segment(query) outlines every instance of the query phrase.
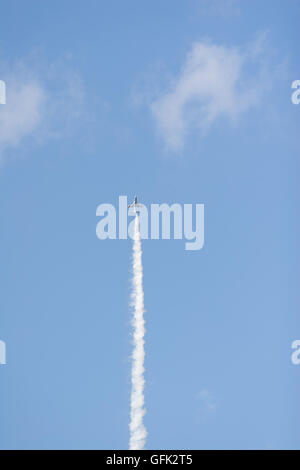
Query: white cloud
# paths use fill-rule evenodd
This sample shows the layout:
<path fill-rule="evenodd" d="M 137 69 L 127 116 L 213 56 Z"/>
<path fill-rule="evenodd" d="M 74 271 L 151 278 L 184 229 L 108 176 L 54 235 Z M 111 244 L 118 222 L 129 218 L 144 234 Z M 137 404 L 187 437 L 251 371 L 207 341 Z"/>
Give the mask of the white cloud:
<path fill-rule="evenodd" d="M 239 48 L 216 45 L 206 41 L 194 43 L 178 76 L 172 80 L 172 84 L 166 92 L 153 102 L 150 107 L 158 128 L 167 148 L 172 151 L 179 151 L 183 149 L 186 138 L 191 129 L 197 128 L 203 136 L 217 120 L 222 117 L 233 123 L 237 122 L 239 117 L 252 107 L 259 104 L 261 94 L 267 80 L 265 67 L 261 58 L 264 40 L 262 35 L 249 46 L 243 49 Z M 249 72 L 245 71 L 249 67 Z"/>
<path fill-rule="evenodd" d="M 199 15 L 219 16 L 224 17 L 229 17 L 236 16 L 240 14 L 240 0 L 200 0 L 196 8 Z"/>
<path fill-rule="evenodd" d="M 202 389 L 196 396 L 197 404 L 195 412 L 195 418 L 196 422 L 205 422 L 212 419 L 216 417 L 217 406 L 216 401 L 213 395 L 210 391 L 206 389 Z"/>
<path fill-rule="evenodd" d="M 197 399 L 199 400 L 201 407 L 207 411 L 211 412 L 215 412 L 216 410 L 216 403 L 214 398 L 210 392 L 206 389 L 202 389 L 197 395 Z"/>
<path fill-rule="evenodd" d="M 9 147 L 17 147 L 26 136 L 30 135 L 36 131 L 41 122 L 42 118 L 46 95 L 45 91 L 38 82 L 33 81 L 25 83 L 15 80 L 9 82 L 7 104 L 0 106 L 0 155 L 3 155 L 4 151 Z"/>
<path fill-rule="evenodd" d="M 85 94 L 81 79 L 71 68 L 59 62 L 55 63 L 47 63 L 40 57 L 30 57 L 11 65 L 1 64 L 1 78 L 6 82 L 6 105 L 0 105 L 0 160 L 1 164 L 9 156 L 14 156 L 30 141 L 41 144 L 51 138 L 58 138 L 69 134 L 75 123 L 82 116 L 85 99 Z"/>

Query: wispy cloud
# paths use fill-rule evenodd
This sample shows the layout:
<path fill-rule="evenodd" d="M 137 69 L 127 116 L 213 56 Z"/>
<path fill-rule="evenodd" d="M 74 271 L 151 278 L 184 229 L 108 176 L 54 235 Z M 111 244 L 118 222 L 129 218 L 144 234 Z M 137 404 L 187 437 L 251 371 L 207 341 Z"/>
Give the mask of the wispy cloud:
<path fill-rule="evenodd" d="M 215 398 L 212 393 L 208 390 L 207 389 L 203 389 L 196 395 L 197 405 L 196 416 L 197 420 L 200 419 L 204 421 L 210 418 L 215 415 L 217 408 L 217 406 Z"/>
<path fill-rule="evenodd" d="M 196 7 L 199 14 L 204 15 L 214 16 L 229 17 L 236 16 L 240 14 L 240 0 L 200 0 Z"/>
<path fill-rule="evenodd" d="M 18 154 L 17 150 L 30 141 L 41 144 L 51 138 L 59 138 L 62 134 L 67 136 L 75 121 L 81 117 L 84 107 L 84 89 L 81 78 L 70 66 L 64 65 L 60 62 L 48 63 L 44 59 L 33 56 L 10 64 L 0 63 L 1 79 L 5 79 L 6 87 L 6 104 L 0 106 L 0 162 L 2 163 L 10 156 Z"/>
<path fill-rule="evenodd" d="M 216 409 L 216 403 L 214 398 L 210 392 L 206 389 L 202 389 L 197 395 L 197 399 L 206 410 L 213 411 L 213 413 Z"/>
<path fill-rule="evenodd" d="M 192 129 L 197 129 L 203 137 L 219 118 L 224 118 L 232 123 L 237 123 L 242 114 L 259 104 L 261 96 L 265 87 L 269 86 L 270 81 L 263 58 L 265 43 L 265 35 L 260 35 L 253 43 L 242 48 L 232 47 L 227 47 L 207 41 L 194 42 L 179 73 L 172 80 L 167 90 L 149 105 L 158 129 L 167 149 L 173 151 L 179 151 L 183 149 L 186 137 Z"/>
<path fill-rule="evenodd" d="M 46 98 L 46 93 L 41 84 L 36 81 L 31 81 L 25 82 L 18 79 L 14 79 L 9 81 L 7 104 L 0 107 L 0 159 L 4 152 L 8 147 L 17 147 L 25 137 L 33 134 L 38 128 L 41 122 Z"/>

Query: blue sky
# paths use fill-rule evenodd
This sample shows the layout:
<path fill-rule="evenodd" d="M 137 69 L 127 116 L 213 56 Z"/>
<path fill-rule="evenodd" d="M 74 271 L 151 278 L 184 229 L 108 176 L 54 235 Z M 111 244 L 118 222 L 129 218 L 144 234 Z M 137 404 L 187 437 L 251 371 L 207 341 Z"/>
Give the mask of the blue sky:
<path fill-rule="evenodd" d="M 184 241 L 148 240 L 143 242 L 144 283 L 146 314 L 146 423 L 149 449 L 300 448 L 299 407 L 300 367 L 291 364 L 291 343 L 300 336 L 299 306 L 299 131 L 300 107 L 291 103 L 291 82 L 300 78 L 299 55 L 299 2 L 291 0 L 157 1 L 12 1 L 1 4 L 0 77 L 7 85 L 7 105 L 0 105 L 0 283 L 0 337 L 7 345 L 7 364 L 0 366 L 0 449 L 88 448 L 119 449 L 128 447 L 131 333 L 129 308 L 131 240 L 100 240 L 96 238 L 96 207 L 103 202 L 117 204 L 119 195 L 138 196 L 145 203 L 203 203 L 205 207 L 205 247 L 198 252 L 184 251 Z"/>

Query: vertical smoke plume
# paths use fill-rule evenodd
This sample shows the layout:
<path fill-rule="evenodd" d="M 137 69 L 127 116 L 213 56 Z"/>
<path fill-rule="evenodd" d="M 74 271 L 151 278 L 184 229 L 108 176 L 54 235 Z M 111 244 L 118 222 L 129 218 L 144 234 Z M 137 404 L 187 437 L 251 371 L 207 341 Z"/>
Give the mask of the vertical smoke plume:
<path fill-rule="evenodd" d="M 133 327 L 133 344 L 132 367 L 132 375 L 131 379 L 132 383 L 131 396 L 130 425 L 130 450 L 143 450 L 146 440 L 147 432 L 143 422 L 143 417 L 145 413 L 144 402 L 144 360 L 145 356 L 144 343 L 145 328 L 144 313 L 143 271 L 142 264 L 142 253 L 140 229 L 138 212 L 136 212 L 135 219 L 135 229 L 133 247 L 133 268 L 132 291 L 132 295 L 133 317 L 132 321 Z"/>

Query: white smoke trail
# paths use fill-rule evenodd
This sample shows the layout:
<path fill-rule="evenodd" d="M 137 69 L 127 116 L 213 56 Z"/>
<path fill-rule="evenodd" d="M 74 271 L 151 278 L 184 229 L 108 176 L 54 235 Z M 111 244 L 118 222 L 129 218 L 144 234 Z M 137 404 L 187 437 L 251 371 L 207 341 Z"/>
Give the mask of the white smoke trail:
<path fill-rule="evenodd" d="M 143 271 L 142 264 L 142 253 L 140 229 L 138 212 L 136 212 L 135 219 L 135 229 L 133 247 L 133 268 L 132 291 L 132 295 L 133 317 L 132 321 L 133 327 L 133 344 L 132 367 L 132 379 L 130 421 L 130 450 L 142 450 L 145 445 L 147 433 L 146 429 L 143 423 L 143 417 L 146 411 L 144 407 L 144 360 L 145 356 L 144 343 L 145 328 L 144 313 Z"/>

